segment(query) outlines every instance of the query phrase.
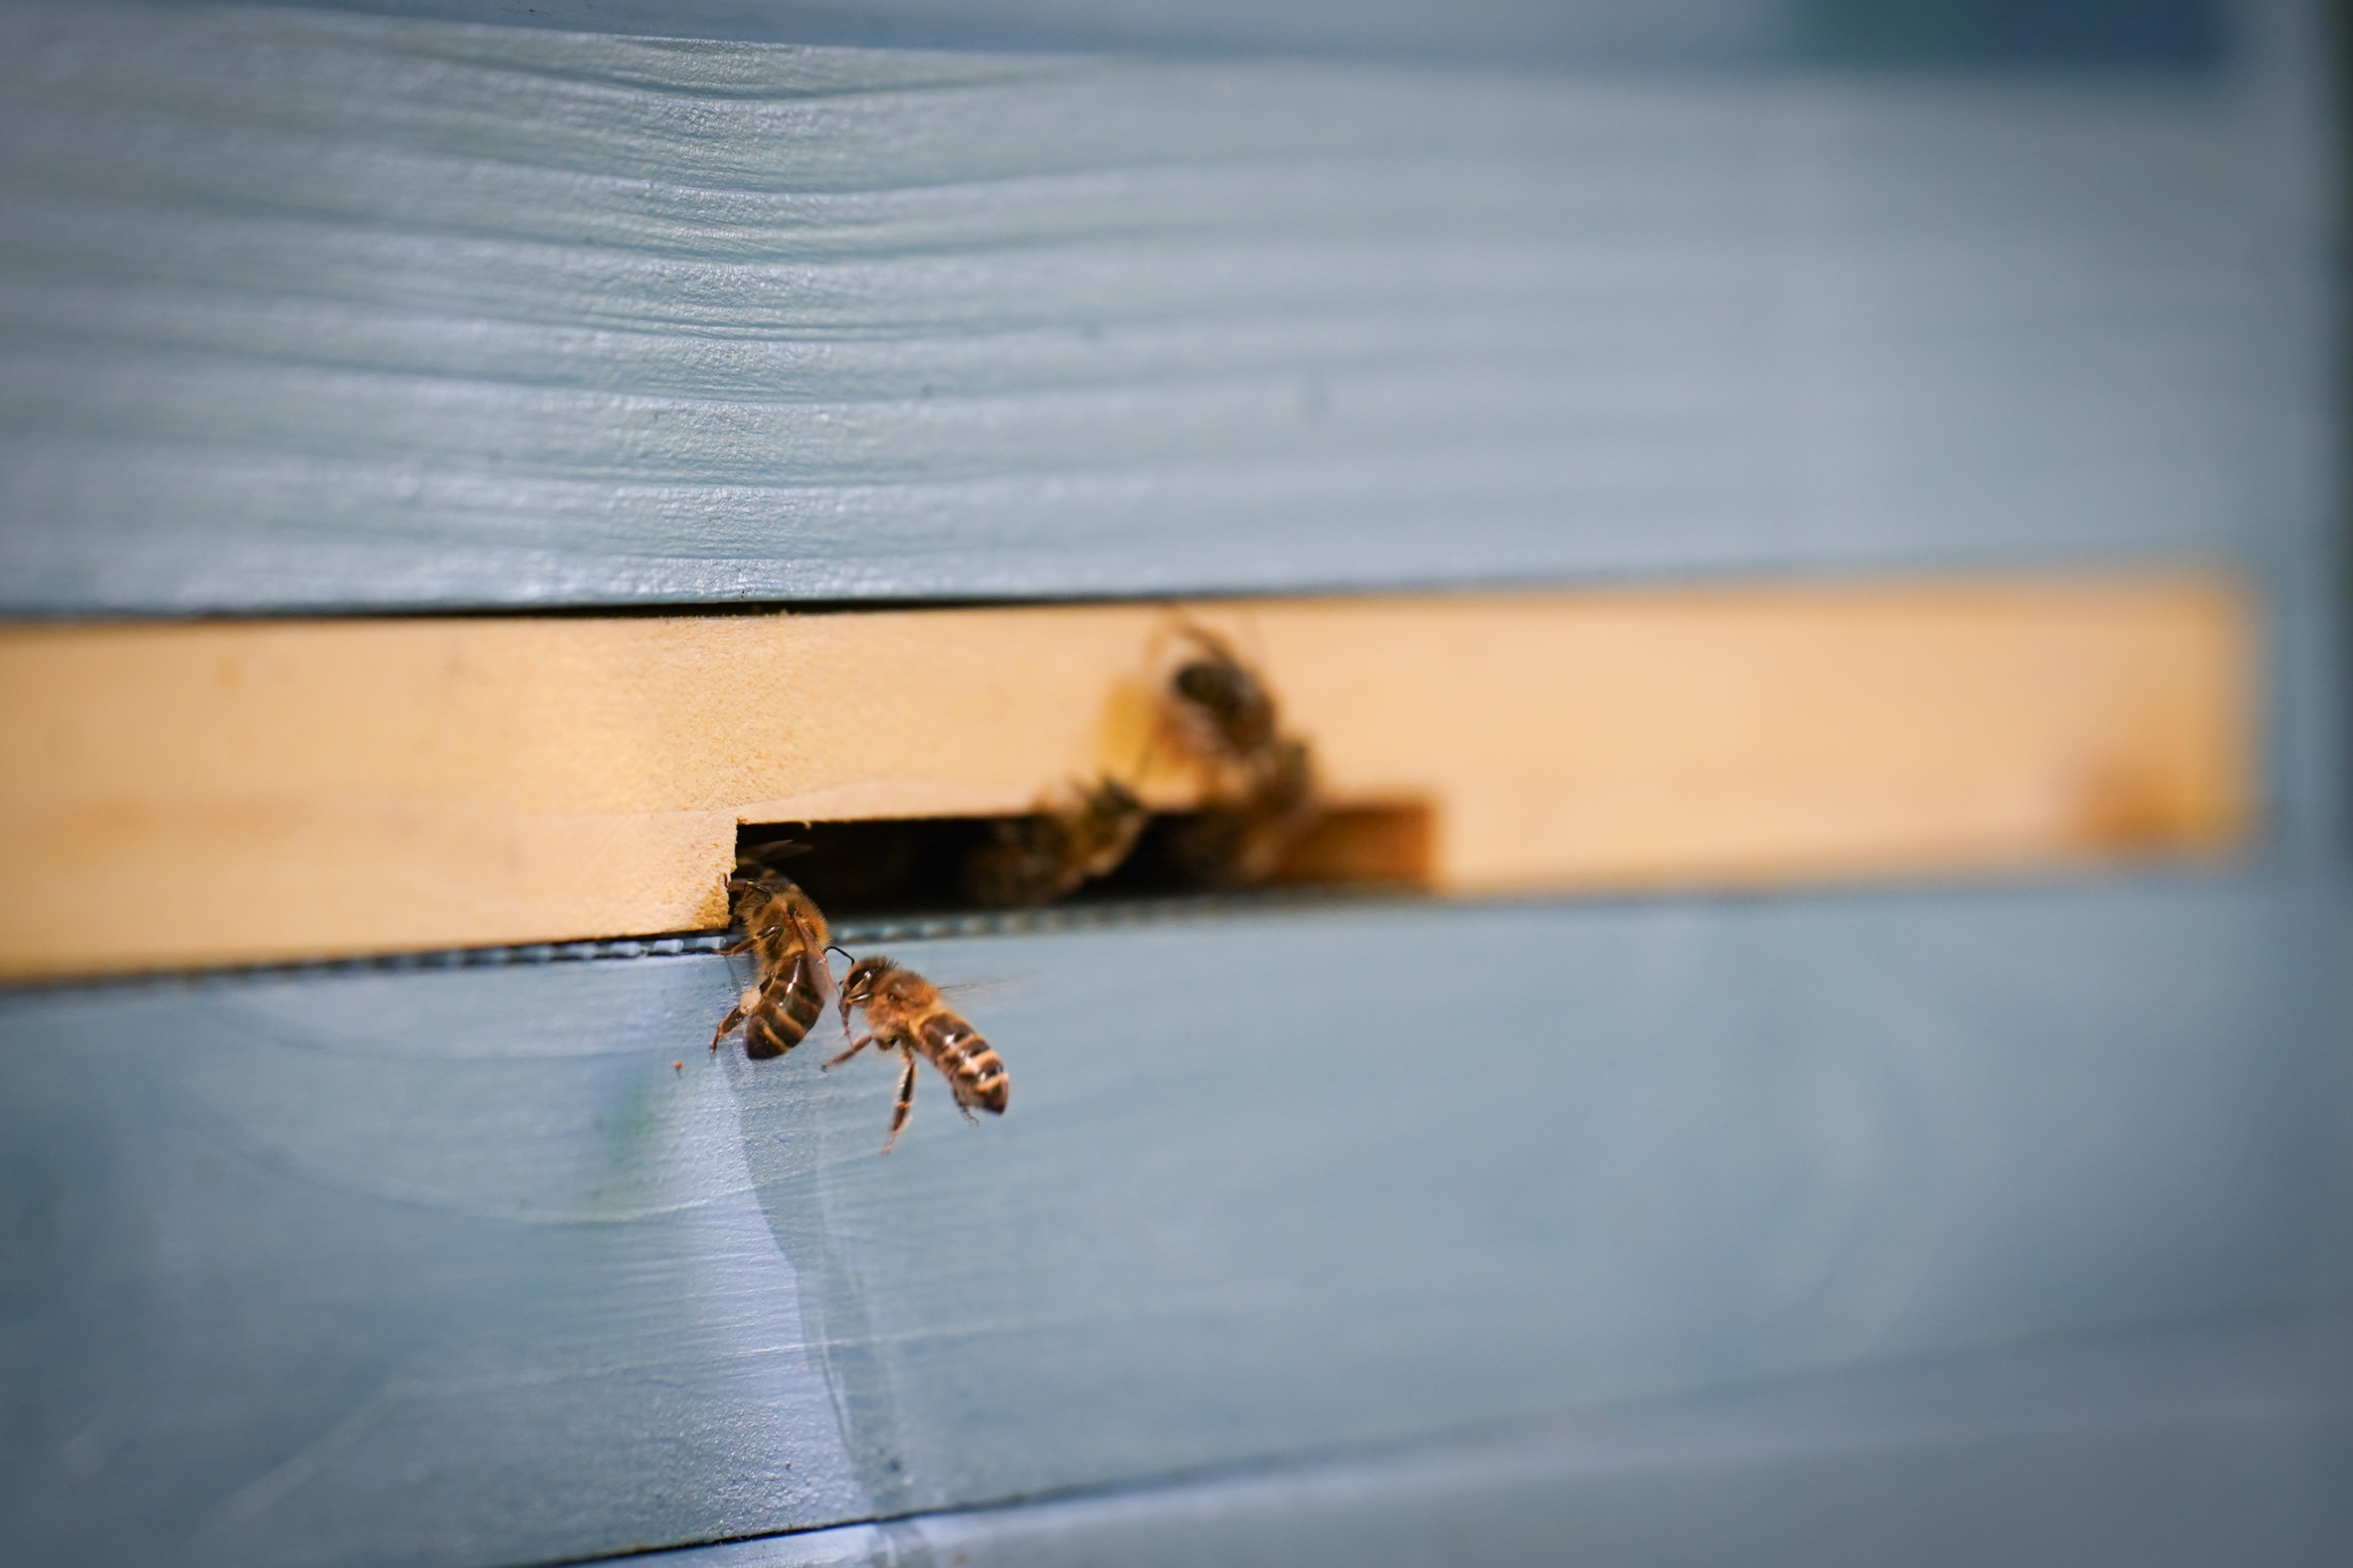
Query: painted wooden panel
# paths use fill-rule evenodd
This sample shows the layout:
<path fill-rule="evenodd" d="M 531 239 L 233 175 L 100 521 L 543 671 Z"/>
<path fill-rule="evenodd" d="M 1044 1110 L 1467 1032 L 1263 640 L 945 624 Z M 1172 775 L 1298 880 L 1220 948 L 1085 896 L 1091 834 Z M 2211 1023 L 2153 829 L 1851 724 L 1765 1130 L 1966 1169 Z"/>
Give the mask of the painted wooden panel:
<path fill-rule="evenodd" d="M 2023 12 L 2005 0 L 1942 0 L 1896 6 L 1826 0 L 1675 0 L 1675 4 L 1629 8 L 1602 0 L 1458 0 L 1441 10 L 1406 0 L 1119 0 L 1119 4 L 1074 5 L 1059 0 L 289 0 L 318 8 L 421 18 L 675 37 L 886 47 L 1294 54 L 1652 68 L 1873 61 L 1948 67 L 1976 65 L 2211 69 L 2229 56 L 2236 19 L 2219 0 L 2069 0 Z"/>
<path fill-rule="evenodd" d="M 702 1050 L 732 983 L 711 957 L 157 983 L 18 994 L 0 1001 L 0 1146 L 14 1216 L 0 1336 L 8 1402 L 0 1529 L 16 1561 L 536 1562 L 945 1509 L 1442 1433 L 1463 1426 L 2343 1296 L 2342 1057 L 2310 906 L 2229 879 L 2080 889 L 1543 908 L 1356 910 L 904 946 L 939 979 L 1001 982 L 971 1004 L 1013 1068 L 1010 1113 L 972 1129 L 927 1079 L 909 1134 L 881 1157 L 892 1074 L 863 1060 L 821 1075 L 807 1050 L 768 1065 Z"/>
<path fill-rule="evenodd" d="M 1440 15 L 1419 5 L 1337 0 L 1123 0 L 1117 5 L 1071 5 L 1065 0 L 967 0 L 950 5 L 933 0 L 294 0 L 319 8 L 401 16 L 606 33 L 792 44 L 849 44 L 905 48 L 1151 50 L 1170 53 L 1313 52 L 1358 58 L 1398 55 L 1441 58 L 1694 64 L 1775 61 L 1829 28 L 1807 25 L 1821 8 L 1785 0 L 1686 0 L 1630 14 L 1602 0 L 1460 0 Z M 2114 37 L 2138 30 L 2111 26 L 2110 63 L 2146 63 L 2147 50 L 2114 49 Z M 2169 64 L 2211 64 L 2211 53 L 2193 50 Z M 1988 0 L 1957 0 L 1961 10 L 1985 16 Z M 2202 0 L 2164 0 L 2173 8 L 2200 9 Z"/>
<path fill-rule="evenodd" d="M 2208 1568 L 2216 1563 L 2321 1568 L 2353 1550 L 2353 1507 L 2343 1483 L 2353 1447 L 2353 1364 L 2343 1319 L 2286 1317 L 2107 1336 L 1875 1372 L 1815 1377 L 1697 1400 L 1479 1431 L 1452 1440 L 1152 1487 L 749 1541 L 657 1555 L 647 1568 L 871 1568 L 923 1563 L 1012 1568 L 1289 1568 L 1319 1562 L 1369 1568 L 1564 1562 L 1605 1568 L 1905 1563 L 1918 1567 Z"/>
<path fill-rule="evenodd" d="M 2240 563 L 2276 598 L 2275 851 L 2263 866 L 2021 889 L 1363 910 L 1141 911 L 1130 926 L 904 945 L 939 977 L 997 982 L 971 1003 L 1014 1067 L 1013 1114 L 972 1131 L 926 1079 L 913 1131 L 881 1160 L 888 1071 L 698 1054 L 733 986 L 709 955 L 548 964 L 525 952 L 0 994 L 0 1554 L 11 1562 L 529 1563 L 811 1529 L 797 1543 L 731 1545 L 712 1562 L 1003 1561 L 1401 1550 L 1448 1521 L 1503 1554 L 1553 1542 L 1566 1505 L 1597 1561 L 1831 1556 L 1976 1555 L 2197 1560 L 2220 1521 L 2233 1561 L 2332 1561 L 2306 1479 L 2344 1468 L 2331 1355 L 2180 1337 L 2111 1357 L 2141 1323 L 2283 1322 L 2280 1309 L 2353 1298 L 2348 921 L 2321 539 L 2329 500 L 2326 182 L 2306 79 L 2280 74 L 2295 5 L 2255 5 L 2227 70 L 2147 78 L 1528 72 L 1295 58 L 1149 59 L 694 45 L 237 6 L 0 5 L 0 612 L 29 614 L 1189 593 L 2108 559 Z M 84 927 L 108 951 L 190 912 L 132 879 Z M 353 5 L 481 17 L 513 5 Z M 574 23 L 649 13 L 564 0 Z"/>
<path fill-rule="evenodd" d="M 0 764 L 0 847 L 9 862 L 0 973 L 34 974 L 720 927 L 738 823 L 1022 813 L 1069 778 L 1124 777 L 1163 808 L 1198 805 L 1202 781 L 1157 730 L 1156 697 L 1190 648 L 1168 609 L 1135 606 L 779 616 L 491 619 L 0 630 L 0 728 L 26 739 Z M 2228 582 L 2191 578 L 1271 603 L 1205 612 L 1260 660 L 1334 803 L 1405 803 L 1429 814 L 1428 851 L 1388 873 L 1452 894 L 2019 871 L 2137 857 L 2220 855 L 2239 844 L 2256 794 L 2252 616 Z M 128 896 L 175 913 L 130 929 L 111 916 Z"/>
<path fill-rule="evenodd" d="M 2321 138 L 2272 77 L 2281 47 L 2250 47 L 2217 73 L 1886 79 L 1782 71 L 1542 72 L 1283 58 L 1143 58 L 701 45 L 301 11 L 15 1 L 0 21 L 0 608 L 25 613 L 1294 591 L 1684 572 L 2156 556 L 2255 559 L 2324 510 Z"/>

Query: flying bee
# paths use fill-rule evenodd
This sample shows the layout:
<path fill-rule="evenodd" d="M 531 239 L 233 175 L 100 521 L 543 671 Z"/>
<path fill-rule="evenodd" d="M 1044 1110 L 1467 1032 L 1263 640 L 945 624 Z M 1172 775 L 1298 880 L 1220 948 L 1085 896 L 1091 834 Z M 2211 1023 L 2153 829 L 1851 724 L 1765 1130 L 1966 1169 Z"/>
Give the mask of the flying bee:
<path fill-rule="evenodd" d="M 757 963 L 757 978 L 715 1030 L 712 1050 L 740 1026 L 746 1056 L 754 1059 L 773 1059 L 800 1043 L 822 1014 L 836 987 L 826 957 L 830 931 L 818 905 L 795 883 L 755 859 L 739 860 L 736 875 L 727 883 L 741 939 L 721 950 L 723 953 L 753 952 Z"/>
<path fill-rule="evenodd" d="M 937 988 L 916 973 L 880 955 L 857 960 L 842 983 L 839 1005 L 846 1033 L 852 1010 L 862 1010 L 869 1031 L 824 1066 L 828 1068 L 850 1058 L 870 1045 L 899 1053 L 904 1063 L 892 1123 L 882 1152 L 889 1152 L 911 1115 L 919 1056 L 931 1061 L 947 1080 L 959 1109 L 969 1121 L 974 1107 L 1002 1115 L 1008 1104 L 1010 1079 L 999 1058 L 972 1026 L 944 1004 Z"/>
<path fill-rule="evenodd" d="M 991 839 L 970 853 L 962 870 L 965 890 L 976 903 L 994 909 L 1041 905 L 1067 894 L 1089 879 L 1107 875 L 1125 859 L 1149 819 L 1149 811 L 1127 786 L 1106 775 L 1092 786 L 1071 784 L 1067 802 L 1055 809 L 993 823 Z"/>

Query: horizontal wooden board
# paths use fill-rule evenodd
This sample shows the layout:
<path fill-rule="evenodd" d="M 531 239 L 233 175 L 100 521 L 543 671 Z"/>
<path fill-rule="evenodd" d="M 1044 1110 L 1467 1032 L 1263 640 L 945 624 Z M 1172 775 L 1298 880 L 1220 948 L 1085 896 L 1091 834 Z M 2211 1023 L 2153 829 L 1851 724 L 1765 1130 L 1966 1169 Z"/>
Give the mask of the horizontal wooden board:
<path fill-rule="evenodd" d="M 740 0 L 280 0 L 314 8 L 450 21 L 679 38 L 920 47 L 1118 50 L 1126 53 L 1336 55 L 1342 58 L 1716 68 L 1734 64 L 1880 60 L 1943 65 L 2192 68 L 2218 64 L 2228 41 L 2215 7 L 2176 5 L 2147 18 L 2103 14 L 2097 25 L 2051 28 L 1968 0 L 1957 17 L 1924 26 L 1832 9 L 1798 10 L 1767 0 L 1689 0 L 1672 6 L 1630 10 L 1603 0 L 1458 0 L 1441 14 L 1409 5 L 1366 5 L 1345 0 L 1129 0 L 1114 8 L 1074 7 L 1059 0 L 966 0 L 950 8 L 923 0 L 768 0 L 748 6 Z"/>
<path fill-rule="evenodd" d="M 1166 806 L 1194 801 L 1200 784 L 1154 731 L 1154 699 L 1184 646 L 1174 609 L 1116 605 L 840 615 L 23 627 L 0 632 L 0 726 L 17 740 L 0 766 L 0 837 L 11 869 L 0 922 L 0 973 L 26 975 L 717 927 L 738 824 L 1024 812 L 1067 779 L 1116 773 Z M 1262 667 L 1293 730 L 1313 741 L 1331 800 L 1425 806 L 1430 885 L 1466 895 L 1979 871 L 2227 849 L 2244 831 L 2253 786 L 2251 609 L 2226 580 L 2182 577 L 1274 603 L 1194 611 Z"/>
<path fill-rule="evenodd" d="M 1849 1568 L 1898 1562 L 1922 1568 L 2204 1568 L 2223 1561 L 2251 1568 L 2310 1568 L 2353 1554 L 2353 1500 L 2345 1496 L 2343 1460 L 2353 1436 L 2353 1322 L 2327 1313 L 2265 1315 L 2166 1331 L 2119 1332 L 1905 1367 L 1797 1379 L 1709 1398 L 1487 1428 L 1447 1441 L 1256 1468 L 1236 1474 L 695 1548 L 658 1555 L 638 1568 L 856 1568 L 928 1563 L 993 1568 L 1287 1568 L 1308 1563 L 1373 1568 L 1573 1562 L 1584 1568 L 1658 1568 L 1756 1563 Z"/>
<path fill-rule="evenodd" d="M 2269 553 L 2274 530 L 2329 512 L 2327 135 L 2253 40 L 2217 75 L 1871 78 L 1755 68 L 1575 74 L 1328 59 L 1033 56 L 686 42 L 243 6 L 19 1 L 1 9 L 0 268 L 0 606 L 18 615 L 1357 590 L 1612 575 Z M 1356 26 L 1404 26 L 1414 6 L 1349 7 Z M 603 4 L 574 7 L 581 25 L 628 25 Z"/>
<path fill-rule="evenodd" d="M 919 0 L 766 0 L 748 6 L 740 0 L 292 0 L 315 8 L 451 21 L 663 37 L 923 48 L 1113 49 L 1124 52 L 1337 54 L 1355 58 L 1402 55 L 1418 58 L 1721 64 L 1780 59 L 1809 44 L 1826 50 L 1856 28 L 1831 16 L 1805 27 L 1757 0 L 1699 0 L 1651 14 L 1628 16 L 1603 0 L 1532 5 L 1525 0 L 1462 0 L 1444 16 L 1395 4 L 1368 7 L 1339 0 L 1130 0 L 1114 9 L 1071 6 L 1057 0 L 967 0 L 950 8 Z M 2147 61 L 2140 30 L 2123 27 L 2112 37 L 2095 31 L 2060 58 L 2074 64 L 2080 55 L 2126 65 Z M 1929 40 L 1940 57 L 1980 58 L 2015 46 L 1996 27 L 1987 37 Z M 2189 47 L 2163 56 L 2168 64 L 2206 64 L 2193 30 Z"/>
<path fill-rule="evenodd" d="M 2270 871 L 2084 888 L 1347 910 L 894 946 L 942 983 L 994 981 L 965 1003 L 1012 1069 L 1009 1113 L 969 1128 L 929 1074 L 899 1147 L 881 1157 L 894 1075 L 866 1058 L 821 1074 L 811 1048 L 766 1064 L 702 1049 L 736 982 L 712 956 L 385 973 L 115 983 L 0 996 L 0 1156 L 11 1229 L 0 1263 L 0 1556 L 13 1562 L 535 1563 L 1112 1487 L 1856 1369 L 2346 1298 L 2343 998 L 2327 944 L 2345 940 Z"/>

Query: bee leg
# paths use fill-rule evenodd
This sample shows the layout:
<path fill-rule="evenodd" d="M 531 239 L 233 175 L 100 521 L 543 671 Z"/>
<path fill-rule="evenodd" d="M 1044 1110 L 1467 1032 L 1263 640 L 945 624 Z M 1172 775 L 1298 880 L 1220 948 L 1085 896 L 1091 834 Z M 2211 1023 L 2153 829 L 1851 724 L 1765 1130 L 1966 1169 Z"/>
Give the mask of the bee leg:
<path fill-rule="evenodd" d="M 755 932 L 747 932 L 736 941 L 717 950 L 723 956 L 732 956 L 754 950 L 776 933 L 782 927 L 770 927 Z"/>
<path fill-rule="evenodd" d="M 905 1125 L 911 1113 L 917 1073 L 916 1060 L 913 1053 L 908 1053 L 900 1085 L 898 1097 L 889 1133 L 881 1152 L 888 1153 Z"/>
<path fill-rule="evenodd" d="M 835 1005 L 840 997 L 839 984 L 833 974 L 826 950 L 820 948 L 813 954 L 817 972 L 816 984 L 821 1016 L 823 1012 L 835 1010 Z M 840 1025 L 846 1042 L 851 1038 L 848 1007 L 839 1009 Z"/>
<path fill-rule="evenodd" d="M 716 1051 L 722 1040 L 731 1032 L 744 1021 L 747 1016 L 745 1008 L 740 1002 L 727 1016 L 715 1032 L 711 1047 L 712 1051 Z"/>
<path fill-rule="evenodd" d="M 874 1041 L 875 1037 L 871 1034 L 855 1040 L 848 1049 L 823 1064 L 822 1071 L 850 1058 Z"/>
<path fill-rule="evenodd" d="M 839 985 L 830 968 L 828 944 L 818 942 L 803 921 L 795 916 L 791 921 L 795 933 L 809 954 L 815 970 L 814 981 L 821 1011 L 828 1010 L 839 996 Z M 846 1009 L 840 1019 L 845 1040 L 851 1038 Z"/>

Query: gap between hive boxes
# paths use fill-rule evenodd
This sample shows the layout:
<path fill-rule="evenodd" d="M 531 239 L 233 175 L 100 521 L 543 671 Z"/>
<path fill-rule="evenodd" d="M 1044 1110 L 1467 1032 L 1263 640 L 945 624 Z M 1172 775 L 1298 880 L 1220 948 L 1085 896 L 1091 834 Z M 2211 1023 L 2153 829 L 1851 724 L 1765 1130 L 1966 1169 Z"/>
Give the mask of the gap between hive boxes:
<path fill-rule="evenodd" d="M 985 843 L 995 818 L 974 816 L 745 824 L 738 833 L 739 851 L 757 858 L 765 845 L 790 847 L 777 864 L 836 921 L 884 921 L 965 910 L 973 906 L 957 883 L 965 857 Z M 1426 801 L 1335 804 L 1290 843 L 1264 886 L 1271 888 L 1428 890 L 1431 883 L 1436 815 Z M 1184 823 L 1190 813 L 1156 813 L 1136 850 L 1113 872 L 1082 887 L 1057 905 L 1160 900 L 1208 892 L 1171 873 L 1153 847 L 1155 835 Z"/>
<path fill-rule="evenodd" d="M 724 921 L 718 884 L 744 824 L 818 823 L 831 836 L 969 831 L 972 819 L 1025 811 L 1064 781 L 1119 774 L 1163 813 L 1193 806 L 1198 785 L 1145 740 L 1174 613 L 1134 605 L 762 616 L 577 616 L 17 627 L 0 632 L 0 822 L 11 894 L 0 917 L 0 973 L 21 978 L 708 929 Z M 1285 868 L 1293 883 L 1407 882 L 1459 894 L 1761 885 L 2018 870 L 2227 849 L 2245 833 L 2253 790 L 2253 609 L 2227 578 L 2190 575 L 1429 596 L 1195 605 L 1190 611 L 1265 670 L 1293 729 L 1312 739 L 1336 816 Z M 845 914 L 887 912 L 851 895 Z"/>

